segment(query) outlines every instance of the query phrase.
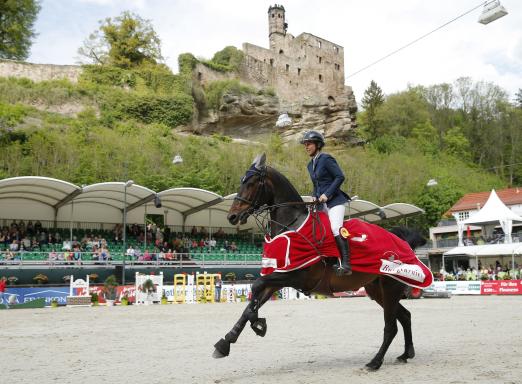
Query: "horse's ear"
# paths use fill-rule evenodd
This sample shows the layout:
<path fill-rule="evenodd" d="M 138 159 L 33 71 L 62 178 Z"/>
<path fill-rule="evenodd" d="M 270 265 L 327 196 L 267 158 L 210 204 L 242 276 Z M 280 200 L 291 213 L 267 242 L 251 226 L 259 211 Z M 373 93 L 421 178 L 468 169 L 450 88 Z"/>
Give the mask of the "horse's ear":
<path fill-rule="evenodd" d="M 260 155 L 259 155 L 255 158 L 253 163 L 256 169 L 260 169 L 266 165 L 266 154 L 264 153 Z"/>

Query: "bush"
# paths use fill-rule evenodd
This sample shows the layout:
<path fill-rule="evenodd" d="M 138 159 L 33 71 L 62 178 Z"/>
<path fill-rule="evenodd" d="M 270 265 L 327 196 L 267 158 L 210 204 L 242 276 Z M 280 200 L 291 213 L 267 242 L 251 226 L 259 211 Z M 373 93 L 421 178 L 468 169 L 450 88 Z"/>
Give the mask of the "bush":
<path fill-rule="evenodd" d="M 253 87 L 242 83 L 236 79 L 230 80 L 221 80 L 215 81 L 209 84 L 205 89 L 206 99 L 209 107 L 216 109 L 218 109 L 221 103 L 221 100 L 224 94 L 233 94 L 237 95 L 244 94 L 256 94 L 257 90 Z"/>

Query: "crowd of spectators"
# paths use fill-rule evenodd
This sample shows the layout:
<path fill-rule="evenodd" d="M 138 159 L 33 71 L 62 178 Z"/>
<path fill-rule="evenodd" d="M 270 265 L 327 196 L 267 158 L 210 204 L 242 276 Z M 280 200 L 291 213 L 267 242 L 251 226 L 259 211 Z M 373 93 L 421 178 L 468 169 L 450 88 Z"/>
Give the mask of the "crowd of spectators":
<path fill-rule="evenodd" d="M 116 224 L 111 231 L 105 231 L 103 235 L 87 231 L 79 241 L 77 236 L 63 238 L 59 230 L 44 228 L 39 221 L 34 221 L 15 220 L 8 226 L 2 227 L 0 231 L 0 260 L 7 261 L 14 261 L 23 257 L 24 252 L 40 252 L 47 253 L 47 259 L 51 264 L 55 262 L 81 262 L 81 260 L 90 260 L 104 262 L 113 260 L 109 244 L 123 246 L 123 224 Z M 224 230 L 220 228 L 210 236 L 206 227 L 193 227 L 189 233 L 171 233 L 168 227 L 161 227 L 153 223 L 147 225 L 147 232 L 142 225 L 132 224 L 127 227 L 127 242 L 131 244 L 126 250 L 120 249 L 132 260 L 140 261 L 173 260 L 188 260 L 191 252 L 215 252 L 236 253 L 241 251 L 235 241 L 228 240 Z M 108 235 L 109 241 L 104 237 Z"/>
<path fill-rule="evenodd" d="M 502 266 L 499 260 L 497 260 L 494 267 L 491 263 L 489 266 L 483 265 L 479 260 L 479 264 L 478 268 L 471 267 L 465 269 L 459 266 L 456 271 L 446 271 L 443 269 L 438 273 L 434 273 L 435 280 L 444 281 L 467 281 L 490 280 L 505 280 L 520 279 L 522 275 L 522 267 L 515 263 L 514 267 L 507 265 Z"/>

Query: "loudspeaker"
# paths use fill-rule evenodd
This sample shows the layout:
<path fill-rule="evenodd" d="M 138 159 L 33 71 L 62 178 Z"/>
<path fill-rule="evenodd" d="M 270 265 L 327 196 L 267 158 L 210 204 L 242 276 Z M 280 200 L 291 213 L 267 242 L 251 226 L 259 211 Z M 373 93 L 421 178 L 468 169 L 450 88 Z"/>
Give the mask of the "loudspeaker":
<path fill-rule="evenodd" d="M 157 195 L 155 195 L 154 202 L 155 207 L 157 208 L 161 208 L 162 206 L 161 200 L 159 196 Z"/>

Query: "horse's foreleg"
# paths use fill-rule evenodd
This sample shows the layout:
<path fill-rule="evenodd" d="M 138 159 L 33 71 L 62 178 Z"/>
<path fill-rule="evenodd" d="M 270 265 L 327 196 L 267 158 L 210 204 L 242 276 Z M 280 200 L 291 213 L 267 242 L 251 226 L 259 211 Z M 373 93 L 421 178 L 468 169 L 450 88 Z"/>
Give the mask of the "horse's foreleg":
<path fill-rule="evenodd" d="M 380 289 L 382 293 L 382 304 L 384 311 L 384 318 L 385 322 L 383 342 L 378 352 L 374 357 L 366 366 L 369 370 L 375 370 L 379 369 L 383 362 L 384 357 L 391 343 L 398 332 L 397 321 L 397 316 L 399 309 L 399 302 L 403 295 L 404 287 L 402 283 L 387 277 L 383 277 L 379 279 Z"/>
<path fill-rule="evenodd" d="M 230 352 L 230 344 L 236 342 L 248 321 L 251 321 L 251 326 L 255 333 L 260 336 L 264 336 L 266 333 L 266 320 L 258 318 L 258 310 L 271 296 L 276 291 L 281 288 L 279 284 L 272 286 L 269 279 L 259 278 L 261 279 L 256 280 L 252 286 L 252 296 L 251 301 L 243 312 L 241 316 L 234 326 L 231 331 L 226 334 L 224 338 L 220 339 L 214 346 L 215 350 L 212 357 L 219 358 L 228 356 Z"/>

